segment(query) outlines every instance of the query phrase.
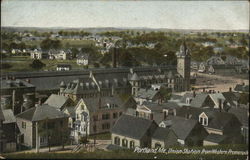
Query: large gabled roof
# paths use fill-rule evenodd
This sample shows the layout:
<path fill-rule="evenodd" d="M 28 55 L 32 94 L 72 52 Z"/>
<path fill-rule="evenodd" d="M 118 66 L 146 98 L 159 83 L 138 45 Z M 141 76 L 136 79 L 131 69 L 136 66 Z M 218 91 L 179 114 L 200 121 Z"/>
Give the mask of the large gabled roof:
<path fill-rule="evenodd" d="M 171 129 L 167 128 L 158 127 L 154 133 L 152 137 L 153 139 L 162 140 L 166 140 L 168 138 L 168 134 L 172 131 Z"/>
<path fill-rule="evenodd" d="M 187 119 L 182 117 L 174 116 L 168 116 L 168 120 L 166 121 L 171 121 L 171 125 L 172 124 L 170 128 L 171 129 L 175 132 L 179 139 L 185 140 L 194 128 L 198 122 L 198 121 L 191 119 Z"/>
<path fill-rule="evenodd" d="M 147 131 L 151 126 L 154 122 L 155 123 L 154 121 L 146 119 L 133 116 L 129 115 L 123 114 L 116 122 L 111 131 L 113 133 L 136 139 L 140 139 L 145 135 Z"/>
<path fill-rule="evenodd" d="M 33 107 L 21 113 L 16 116 L 17 117 L 34 122 L 37 121 L 39 121 L 47 119 L 51 119 L 64 118 L 69 117 L 66 114 L 60 111 L 53 107 L 46 104 L 42 104 L 44 105 L 39 105 L 35 107 Z"/>
<path fill-rule="evenodd" d="M 58 109 L 62 109 L 61 108 L 69 99 L 70 98 L 60 95 L 53 94 L 43 103 L 46 104 L 47 104 Z"/>

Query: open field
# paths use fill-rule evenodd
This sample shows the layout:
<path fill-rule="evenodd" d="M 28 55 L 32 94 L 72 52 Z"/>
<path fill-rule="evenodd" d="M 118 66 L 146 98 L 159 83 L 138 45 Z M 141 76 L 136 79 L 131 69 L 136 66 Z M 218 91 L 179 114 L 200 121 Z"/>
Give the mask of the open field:
<path fill-rule="evenodd" d="M 201 73 L 197 73 L 196 85 L 192 85 L 196 87 L 197 88 L 208 87 L 208 90 L 213 90 L 222 92 L 227 91 L 228 91 L 231 86 L 232 90 L 236 85 L 236 84 L 240 84 L 244 82 L 245 84 L 249 84 L 249 81 L 246 75 L 244 76 L 242 76 L 242 78 L 234 76 L 235 75 L 229 76 L 213 75 Z"/>

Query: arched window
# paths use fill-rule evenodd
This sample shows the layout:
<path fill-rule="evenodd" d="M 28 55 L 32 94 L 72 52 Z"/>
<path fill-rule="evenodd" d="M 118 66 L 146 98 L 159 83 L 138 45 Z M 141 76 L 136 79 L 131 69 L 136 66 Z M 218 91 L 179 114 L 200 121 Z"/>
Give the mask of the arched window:
<path fill-rule="evenodd" d="M 133 149 L 134 147 L 134 141 L 130 141 L 130 148 Z"/>
<path fill-rule="evenodd" d="M 128 145 L 128 141 L 125 139 L 122 140 L 122 145 L 123 147 L 127 147 Z"/>
<path fill-rule="evenodd" d="M 161 148 L 161 144 L 159 143 L 155 143 L 155 148 Z"/>
<path fill-rule="evenodd" d="M 114 140 L 114 144 L 119 145 L 120 145 L 120 138 L 119 137 L 115 137 Z"/>

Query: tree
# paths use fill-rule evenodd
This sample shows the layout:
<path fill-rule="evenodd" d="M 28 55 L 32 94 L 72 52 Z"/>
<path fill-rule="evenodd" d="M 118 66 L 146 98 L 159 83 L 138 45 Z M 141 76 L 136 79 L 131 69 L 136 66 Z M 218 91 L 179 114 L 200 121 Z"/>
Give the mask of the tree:
<path fill-rule="evenodd" d="M 40 69 L 44 67 L 45 66 L 47 66 L 39 60 L 37 59 L 33 60 L 33 62 L 29 65 L 34 69 Z"/>
<path fill-rule="evenodd" d="M 93 64 L 95 68 L 99 68 L 100 66 L 100 64 L 96 62 Z"/>

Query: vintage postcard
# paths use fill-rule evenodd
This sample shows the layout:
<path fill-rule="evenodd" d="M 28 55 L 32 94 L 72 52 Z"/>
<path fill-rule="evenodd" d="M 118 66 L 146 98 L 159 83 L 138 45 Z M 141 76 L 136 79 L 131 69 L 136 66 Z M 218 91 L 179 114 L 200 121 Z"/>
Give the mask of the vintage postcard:
<path fill-rule="evenodd" d="M 159 0 L 1 0 L 1 31 L 0 96 L 1 100 L 0 113 L 0 159 L 137 159 L 239 159 L 248 160 L 249 113 L 249 1 L 227 1 Z"/>

